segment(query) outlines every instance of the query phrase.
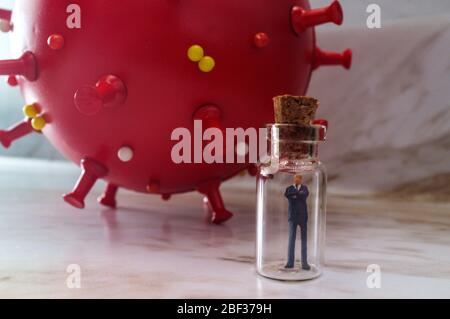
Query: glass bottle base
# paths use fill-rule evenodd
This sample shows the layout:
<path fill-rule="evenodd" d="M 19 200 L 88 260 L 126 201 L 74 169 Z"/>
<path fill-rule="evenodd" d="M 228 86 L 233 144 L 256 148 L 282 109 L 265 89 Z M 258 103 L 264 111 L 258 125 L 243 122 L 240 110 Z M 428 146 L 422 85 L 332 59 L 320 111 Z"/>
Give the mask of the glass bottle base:
<path fill-rule="evenodd" d="M 261 275 L 268 278 L 273 279 L 285 281 L 297 281 L 310 280 L 319 277 L 323 272 L 314 265 L 310 263 L 310 270 L 304 270 L 301 263 L 296 263 L 293 268 L 285 268 L 285 264 L 278 262 L 275 262 L 266 264 L 262 267 L 257 269 L 257 272 Z"/>

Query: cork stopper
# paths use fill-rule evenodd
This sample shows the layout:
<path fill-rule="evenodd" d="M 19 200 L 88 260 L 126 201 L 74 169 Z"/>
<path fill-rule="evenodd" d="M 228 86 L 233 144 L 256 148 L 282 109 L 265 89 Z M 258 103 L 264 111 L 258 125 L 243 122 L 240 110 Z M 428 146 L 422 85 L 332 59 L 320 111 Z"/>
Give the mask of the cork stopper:
<path fill-rule="evenodd" d="M 317 110 L 320 102 L 316 99 L 311 97 L 298 96 L 282 95 L 274 98 L 275 123 L 280 124 L 292 124 L 308 126 L 313 122 Z"/>
<path fill-rule="evenodd" d="M 281 159 L 288 160 L 298 160 L 315 157 L 318 149 L 314 143 L 305 143 L 305 140 L 309 142 L 318 140 L 319 128 L 313 124 L 319 104 L 317 99 L 311 97 L 283 95 L 274 98 L 275 123 L 272 127 L 272 132 L 276 132 L 276 138 L 273 136 L 271 137 L 277 139 L 271 141 L 279 144 L 279 155 Z"/>

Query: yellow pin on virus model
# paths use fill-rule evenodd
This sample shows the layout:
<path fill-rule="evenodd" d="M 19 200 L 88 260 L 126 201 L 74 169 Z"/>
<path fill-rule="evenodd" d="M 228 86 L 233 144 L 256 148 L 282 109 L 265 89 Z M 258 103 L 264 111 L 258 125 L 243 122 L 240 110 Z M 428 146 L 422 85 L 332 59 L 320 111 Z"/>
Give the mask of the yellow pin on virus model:
<path fill-rule="evenodd" d="M 198 66 L 201 72 L 207 73 L 211 72 L 215 68 L 216 62 L 213 57 L 209 56 L 205 56 L 205 51 L 202 46 L 198 45 L 192 45 L 188 50 L 188 58 L 193 62 L 198 62 Z"/>
<path fill-rule="evenodd" d="M 23 109 L 23 114 L 24 112 L 25 117 L 30 118 L 34 118 L 38 116 L 39 112 L 35 104 L 27 104 L 29 105 L 25 105 Z"/>
<path fill-rule="evenodd" d="M 212 71 L 215 67 L 216 63 L 214 59 L 212 57 L 208 56 L 206 56 L 201 59 L 199 63 L 199 69 L 203 72 L 207 73 Z"/>
<path fill-rule="evenodd" d="M 204 56 L 204 49 L 199 45 L 194 45 L 190 47 L 188 51 L 188 55 L 189 59 L 193 62 L 199 62 Z"/>

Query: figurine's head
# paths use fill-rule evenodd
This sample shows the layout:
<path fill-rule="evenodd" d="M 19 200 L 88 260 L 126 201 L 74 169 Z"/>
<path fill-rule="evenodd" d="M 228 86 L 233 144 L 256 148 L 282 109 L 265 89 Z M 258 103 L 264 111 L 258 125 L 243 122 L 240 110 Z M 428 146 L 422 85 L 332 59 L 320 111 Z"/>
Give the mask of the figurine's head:
<path fill-rule="evenodd" d="M 303 179 L 301 175 L 295 175 L 294 177 L 294 181 L 295 185 L 300 185 L 302 183 L 302 179 Z"/>

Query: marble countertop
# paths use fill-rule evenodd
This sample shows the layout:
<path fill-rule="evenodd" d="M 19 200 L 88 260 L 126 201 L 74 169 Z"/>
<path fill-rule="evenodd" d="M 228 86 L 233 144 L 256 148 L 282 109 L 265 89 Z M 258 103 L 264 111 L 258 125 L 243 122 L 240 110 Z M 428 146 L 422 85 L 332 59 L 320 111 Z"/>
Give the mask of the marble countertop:
<path fill-rule="evenodd" d="M 254 240 L 255 236 L 254 191 L 238 179 L 224 185 L 224 197 L 229 208 L 237 215 L 224 226 L 214 226 L 205 222 L 200 196 L 194 193 L 176 196 L 170 202 L 163 202 L 157 197 L 123 192 L 119 194 L 120 208 L 116 211 L 104 209 L 94 202 L 102 184 L 88 197 L 86 211 L 75 210 L 65 205 L 60 196 L 72 188 L 79 171 L 73 164 L 0 158 L 0 298 L 95 298 L 371 298 L 450 297 L 450 204 L 329 196 L 326 266 L 324 275 L 316 280 L 298 283 L 289 283 L 274 281 L 257 276 L 254 267 Z M 381 289 L 369 289 L 366 284 L 369 264 L 378 264 L 381 268 Z M 77 264 L 81 269 L 81 289 L 68 289 L 67 284 L 67 266 Z"/>

